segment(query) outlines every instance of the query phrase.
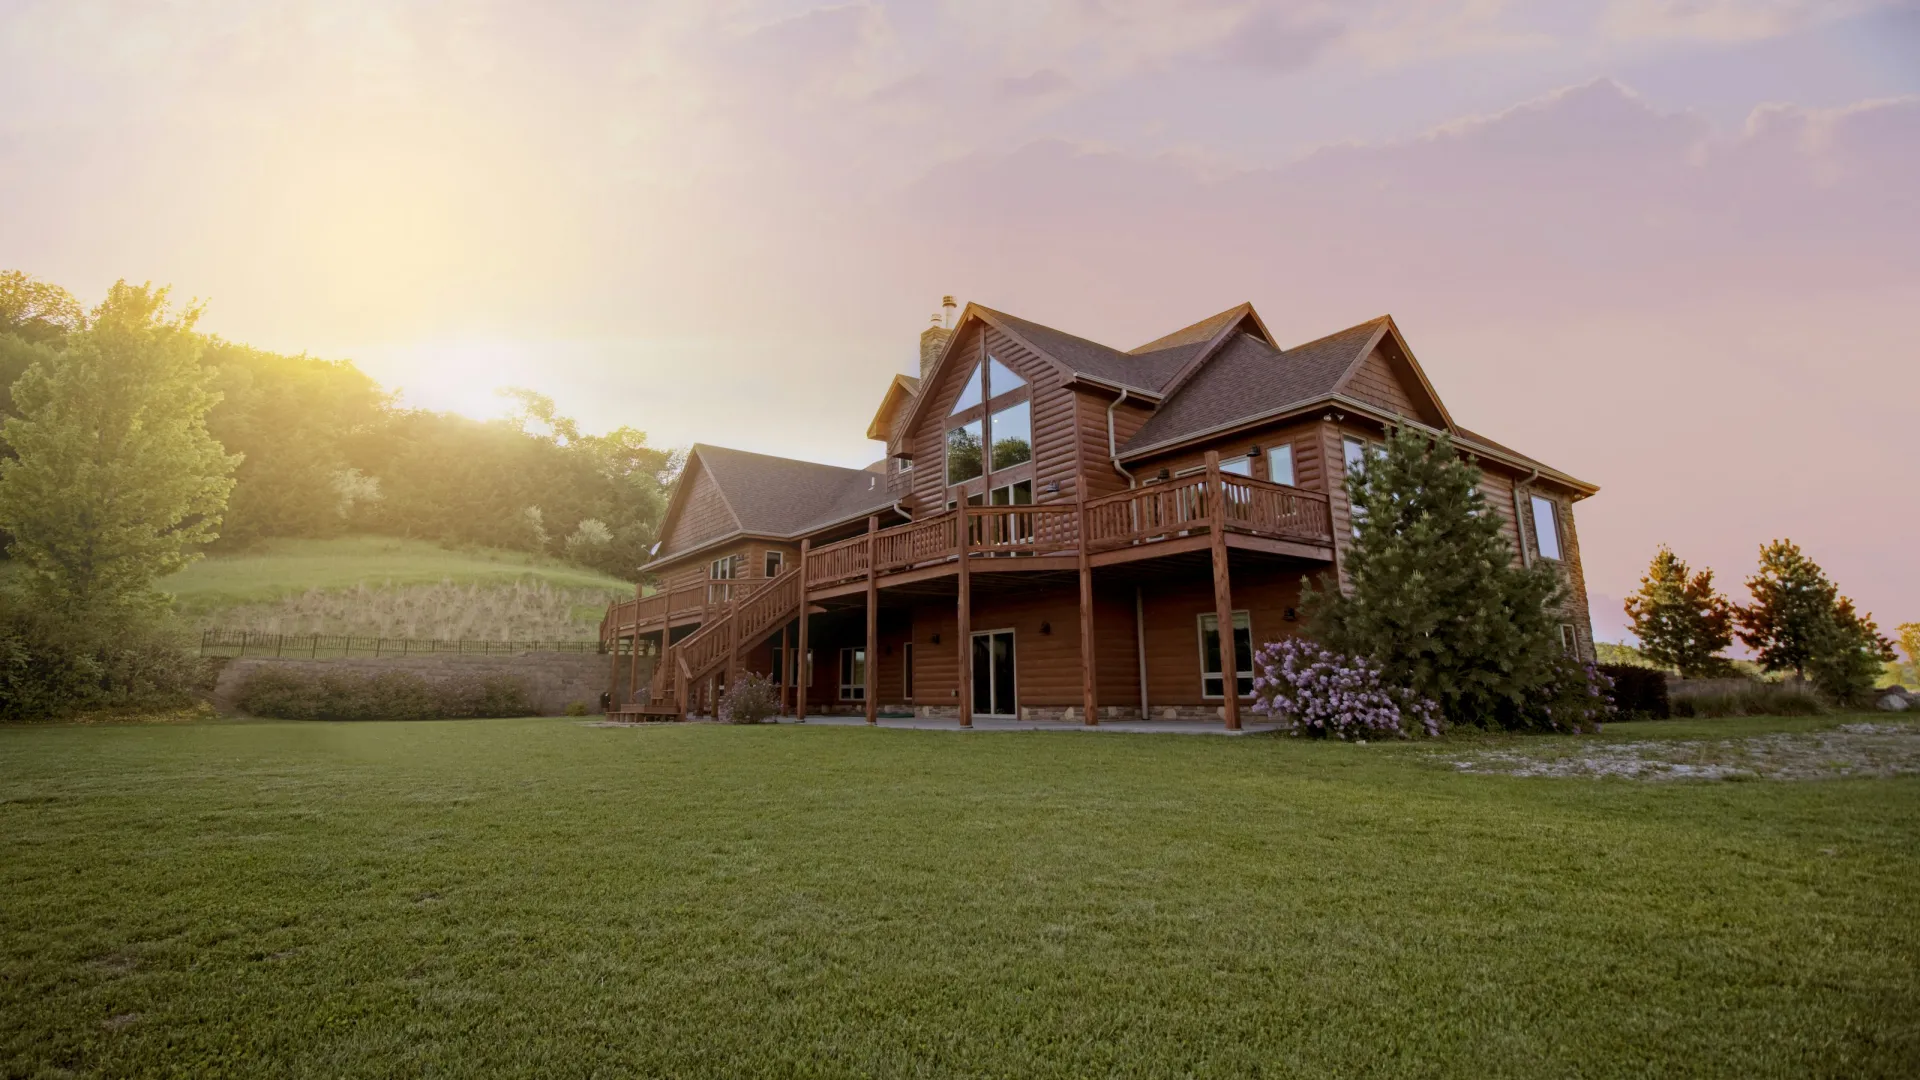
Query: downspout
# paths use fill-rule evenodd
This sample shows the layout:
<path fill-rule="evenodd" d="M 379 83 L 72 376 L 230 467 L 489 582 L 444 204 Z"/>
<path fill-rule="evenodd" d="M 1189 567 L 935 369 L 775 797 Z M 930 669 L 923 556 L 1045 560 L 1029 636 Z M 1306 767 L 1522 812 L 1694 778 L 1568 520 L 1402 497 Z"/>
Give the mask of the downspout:
<path fill-rule="evenodd" d="M 1134 477 L 1120 462 L 1118 457 L 1114 421 L 1114 414 L 1117 407 L 1128 399 L 1129 390 L 1122 386 L 1120 395 L 1106 409 L 1106 421 L 1110 460 L 1115 469 L 1128 479 L 1129 489 L 1137 486 Z"/>

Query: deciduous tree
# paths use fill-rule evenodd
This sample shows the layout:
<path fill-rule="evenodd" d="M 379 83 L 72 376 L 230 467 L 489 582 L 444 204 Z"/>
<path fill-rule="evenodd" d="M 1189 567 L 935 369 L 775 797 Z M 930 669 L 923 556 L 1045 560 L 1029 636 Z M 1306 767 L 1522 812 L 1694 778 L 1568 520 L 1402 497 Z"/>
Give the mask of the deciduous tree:
<path fill-rule="evenodd" d="M 198 357 L 201 340 L 191 331 L 199 309 L 169 312 L 166 289 L 115 283 L 84 329 L 71 334 L 58 364 L 34 363 L 12 388 L 18 414 L 0 432 L 18 458 L 0 464 L 0 525 L 14 535 L 10 553 L 27 568 L 31 585 L 49 608 L 72 615 L 102 613 L 105 609 L 156 607 L 165 599 L 153 589 L 153 581 L 195 559 L 195 547 L 214 539 L 237 463 L 206 430 L 205 415 L 216 399 Z"/>
<path fill-rule="evenodd" d="M 1677 669 L 1682 676 L 1697 677 L 1719 673 L 1727 664 L 1718 654 L 1732 643 L 1734 606 L 1713 588 L 1710 568 L 1693 573 L 1685 562 L 1663 545 L 1657 552 L 1636 594 L 1628 598 L 1624 605 L 1643 654 L 1654 662 Z"/>

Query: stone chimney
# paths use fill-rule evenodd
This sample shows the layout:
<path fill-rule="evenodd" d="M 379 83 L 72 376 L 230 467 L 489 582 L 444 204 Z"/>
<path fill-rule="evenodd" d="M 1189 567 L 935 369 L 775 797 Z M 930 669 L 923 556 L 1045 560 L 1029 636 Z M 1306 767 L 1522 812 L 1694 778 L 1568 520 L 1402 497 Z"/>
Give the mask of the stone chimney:
<path fill-rule="evenodd" d="M 956 305 L 953 296 L 944 296 L 942 312 L 934 314 L 931 319 L 931 325 L 920 334 L 920 377 L 925 380 L 952 333 L 953 313 Z"/>

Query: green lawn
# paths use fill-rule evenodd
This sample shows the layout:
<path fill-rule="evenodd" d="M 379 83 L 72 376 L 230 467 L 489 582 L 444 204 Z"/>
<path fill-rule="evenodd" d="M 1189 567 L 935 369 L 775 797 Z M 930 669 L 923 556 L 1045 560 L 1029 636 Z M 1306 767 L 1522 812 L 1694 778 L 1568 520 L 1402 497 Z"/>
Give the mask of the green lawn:
<path fill-rule="evenodd" d="M 159 582 L 159 588 L 176 596 L 176 609 L 190 617 L 244 604 L 262 603 L 314 589 L 338 590 L 365 583 L 370 586 L 433 584 L 445 581 L 461 584 L 502 584 L 533 579 L 563 589 L 605 589 L 623 596 L 632 594 L 633 585 L 588 569 L 520 553 L 484 549 L 450 550 L 426 541 L 367 536 L 325 540 L 276 540 L 244 554 L 210 556 Z"/>
<path fill-rule="evenodd" d="M 552 719 L 363 725 L 48 726 L 0 731 L 0 1075 L 348 1076 L 1916 1076 L 1920 1062 L 1920 778 L 1742 783 L 1535 780 L 1455 774 L 1429 745 L 1318 745 L 1284 739 L 683 726 L 603 730 Z M 1740 722 L 1707 731 L 1805 730 L 1822 722 Z M 1606 737 L 1643 739 L 1686 729 L 1642 724 Z"/>

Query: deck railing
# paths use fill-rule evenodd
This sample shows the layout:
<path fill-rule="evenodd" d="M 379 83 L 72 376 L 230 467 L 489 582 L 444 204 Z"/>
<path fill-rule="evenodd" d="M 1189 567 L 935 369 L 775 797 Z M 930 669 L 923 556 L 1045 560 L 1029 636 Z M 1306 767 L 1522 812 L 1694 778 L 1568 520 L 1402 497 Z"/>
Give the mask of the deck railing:
<path fill-rule="evenodd" d="M 1210 529 L 1213 525 L 1206 474 L 1201 473 L 1112 494 L 1087 504 L 1088 550 L 1101 551 L 1170 539 Z M 1332 537 L 1328 498 L 1323 494 L 1228 473 L 1220 477 L 1227 531 L 1326 544 Z"/>

